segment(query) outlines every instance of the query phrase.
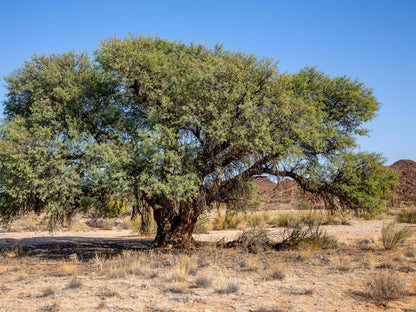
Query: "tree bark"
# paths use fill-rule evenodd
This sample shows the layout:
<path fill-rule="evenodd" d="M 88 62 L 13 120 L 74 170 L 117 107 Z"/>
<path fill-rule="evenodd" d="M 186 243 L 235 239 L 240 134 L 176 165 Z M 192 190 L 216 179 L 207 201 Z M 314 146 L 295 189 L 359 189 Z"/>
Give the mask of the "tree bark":
<path fill-rule="evenodd" d="M 196 204 L 186 202 L 182 202 L 178 203 L 170 200 L 170 203 L 152 205 L 154 212 L 154 218 L 157 224 L 157 233 L 154 241 L 152 245 L 154 247 L 171 248 L 179 248 L 184 249 L 195 248 L 195 242 L 192 235 L 199 215 L 199 210 Z"/>

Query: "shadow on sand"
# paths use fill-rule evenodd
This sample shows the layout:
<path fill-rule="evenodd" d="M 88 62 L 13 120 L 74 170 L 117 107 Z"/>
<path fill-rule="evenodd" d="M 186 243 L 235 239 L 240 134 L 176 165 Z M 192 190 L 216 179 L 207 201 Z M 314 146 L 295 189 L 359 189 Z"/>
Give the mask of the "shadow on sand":
<path fill-rule="evenodd" d="M 104 256 L 110 256 L 119 254 L 124 250 L 148 250 L 153 239 L 149 238 L 121 239 L 89 237 L 57 237 L 51 236 L 49 237 L 14 239 L 9 238 L 5 239 L 0 239 L 0 255 L 12 249 L 16 252 L 17 256 L 34 257 L 38 257 L 44 259 L 56 259 L 67 258 L 68 256 L 76 254 L 79 260 L 89 260 L 97 255 Z"/>

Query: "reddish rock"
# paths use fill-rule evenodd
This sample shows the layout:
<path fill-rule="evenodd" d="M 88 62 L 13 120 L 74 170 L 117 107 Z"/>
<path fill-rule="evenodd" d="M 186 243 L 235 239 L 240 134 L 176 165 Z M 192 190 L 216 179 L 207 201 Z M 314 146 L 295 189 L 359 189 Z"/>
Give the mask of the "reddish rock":
<path fill-rule="evenodd" d="M 389 166 L 394 170 L 400 173 L 400 177 L 399 184 L 395 189 L 395 193 L 397 197 L 394 203 L 411 204 L 416 205 L 416 162 L 411 160 L 400 160 Z"/>

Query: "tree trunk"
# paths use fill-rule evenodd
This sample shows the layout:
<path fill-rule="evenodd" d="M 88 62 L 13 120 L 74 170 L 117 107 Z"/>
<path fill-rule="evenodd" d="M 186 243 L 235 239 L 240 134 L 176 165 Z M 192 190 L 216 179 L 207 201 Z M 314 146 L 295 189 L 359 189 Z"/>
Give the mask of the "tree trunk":
<path fill-rule="evenodd" d="M 195 242 L 192 235 L 199 215 L 199 208 L 194 204 L 186 202 L 176 203 L 177 207 L 173 207 L 175 203 L 171 202 L 172 205 L 167 206 L 165 205 L 153 205 L 154 213 L 154 218 L 158 227 L 156 236 L 152 246 L 156 247 L 177 248 L 195 248 Z"/>

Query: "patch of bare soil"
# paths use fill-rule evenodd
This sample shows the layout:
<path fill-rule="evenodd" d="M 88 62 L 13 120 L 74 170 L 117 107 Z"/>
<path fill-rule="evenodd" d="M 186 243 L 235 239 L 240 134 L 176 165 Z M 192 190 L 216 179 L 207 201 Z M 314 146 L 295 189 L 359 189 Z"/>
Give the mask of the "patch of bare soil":
<path fill-rule="evenodd" d="M 130 230 L 57 232 L 53 236 L 48 232 L 0 232 L 0 311 L 258 311 L 415 311 L 416 271 L 416 240 L 414 235 L 393 251 L 384 250 L 379 240 L 383 221 L 350 220 L 351 225 L 324 226 L 325 231 L 339 239 L 338 248 L 325 250 L 310 248 L 282 251 L 268 250 L 254 254 L 237 248 L 222 248 L 213 243 L 221 239 L 230 240 L 238 236 L 239 231 L 214 231 L 207 234 L 194 235 L 201 245 L 196 250 L 184 252 L 148 249 L 150 239 L 136 237 Z M 376 302 L 371 298 L 371 284 L 382 273 L 390 274 L 402 289 L 398 298 L 384 303 Z M 277 228 L 270 230 L 277 238 L 283 229 Z"/>

